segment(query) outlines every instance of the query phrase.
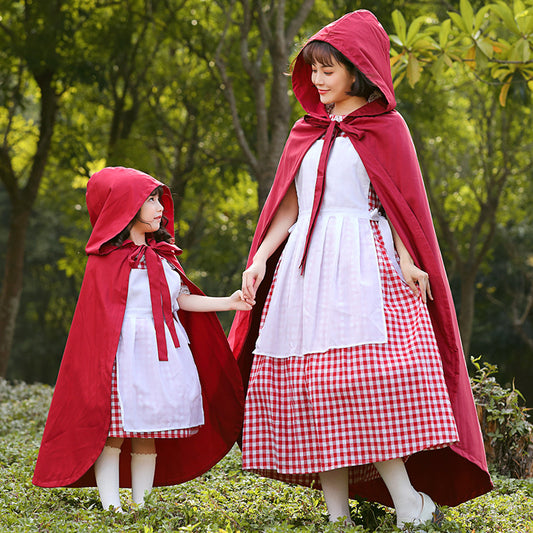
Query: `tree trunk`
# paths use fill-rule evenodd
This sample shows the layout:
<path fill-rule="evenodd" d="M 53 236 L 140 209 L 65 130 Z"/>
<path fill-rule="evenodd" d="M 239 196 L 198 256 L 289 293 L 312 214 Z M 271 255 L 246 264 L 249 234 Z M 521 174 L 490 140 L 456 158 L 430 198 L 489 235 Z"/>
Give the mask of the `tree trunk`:
<path fill-rule="evenodd" d="M 459 327 L 461 336 L 464 353 L 468 357 L 472 334 L 475 306 L 475 276 L 477 269 L 474 275 L 462 273 L 461 277 L 460 308 L 458 318 Z"/>
<path fill-rule="evenodd" d="M 11 206 L 11 216 L 6 253 L 5 271 L 0 294 L 0 376 L 5 377 L 11 352 L 17 315 L 19 307 L 23 283 L 23 272 L 26 236 L 32 209 L 36 199 L 49 154 L 58 106 L 58 98 L 53 86 L 53 73 L 49 71 L 34 76 L 39 86 L 41 94 L 41 101 L 39 137 L 28 180 L 24 187 L 19 188 L 15 174 L 12 167 L 7 146 L 3 146 L 1 162 L 2 179 L 10 196 Z"/>
<path fill-rule="evenodd" d="M 13 205 L 13 213 L 11 217 L 6 253 L 6 258 L 2 289 L 0 296 L 0 376 L 5 377 L 10 356 L 14 334 L 16 319 L 20 302 L 22 290 L 25 241 L 30 213 L 29 210 L 25 210 L 19 205 Z"/>
<path fill-rule="evenodd" d="M 246 133 L 238 103 L 238 98 L 233 86 L 225 51 L 228 30 L 233 23 L 231 10 L 227 14 L 226 25 L 217 48 L 214 60 L 224 87 L 224 92 L 229 105 L 237 140 L 252 174 L 258 182 L 258 205 L 260 210 L 270 190 L 281 154 L 286 141 L 291 119 L 291 108 L 289 94 L 289 79 L 286 75 L 290 53 L 296 35 L 313 7 L 315 0 L 302 0 L 299 7 L 291 20 L 286 20 L 286 1 L 273 1 L 268 10 L 263 10 L 261 3 L 253 4 L 247 1 L 241 1 L 244 17 L 240 25 L 240 48 L 243 67 L 252 84 L 257 122 L 253 147 Z M 268 80 L 263 71 L 262 65 L 264 52 L 268 48 L 272 71 L 270 93 L 270 100 L 267 97 Z M 254 48 L 257 55 L 250 54 L 251 45 L 257 37 L 252 29 L 252 21 L 256 21 L 264 48 L 260 50 Z"/>
<path fill-rule="evenodd" d="M 289 51 L 288 46 L 281 49 L 274 48 L 271 52 L 273 75 L 269 110 L 269 131 L 267 135 L 269 139 L 267 147 L 258 147 L 259 152 L 260 166 L 255 176 L 258 183 L 258 207 L 262 208 L 270 190 L 287 137 L 290 128 L 291 108 L 288 92 L 290 79 L 286 74 Z"/>

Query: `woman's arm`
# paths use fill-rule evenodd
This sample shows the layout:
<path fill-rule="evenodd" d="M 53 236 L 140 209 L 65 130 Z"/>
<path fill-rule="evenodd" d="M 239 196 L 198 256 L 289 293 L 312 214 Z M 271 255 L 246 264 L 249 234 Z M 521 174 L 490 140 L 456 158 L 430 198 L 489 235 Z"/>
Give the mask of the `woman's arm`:
<path fill-rule="evenodd" d="M 289 228 L 295 223 L 298 216 L 298 203 L 296 189 L 293 181 L 279 206 L 270 225 L 263 241 L 254 255 L 253 262 L 243 274 L 242 290 L 246 301 L 255 299 L 256 291 L 264 277 L 266 269 L 266 263 L 268 259 L 287 237 Z"/>
<path fill-rule="evenodd" d="M 180 309 L 185 311 L 204 312 L 238 310 L 246 311 L 251 310 L 252 306 L 255 302 L 252 301 L 248 302 L 243 299 L 242 291 L 238 290 L 228 297 L 213 297 L 183 293 L 177 298 Z"/>
<path fill-rule="evenodd" d="M 394 244 L 400 258 L 400 267 L 403 275 L 408 285 L 416 296 L 420 294 L 424 303 L 427 303 L 427 296 L 431 300 L 433 300 L 428 274 L 416 266 L 408 250 L 390 221 L 389 222 L 393 236 Z"/>

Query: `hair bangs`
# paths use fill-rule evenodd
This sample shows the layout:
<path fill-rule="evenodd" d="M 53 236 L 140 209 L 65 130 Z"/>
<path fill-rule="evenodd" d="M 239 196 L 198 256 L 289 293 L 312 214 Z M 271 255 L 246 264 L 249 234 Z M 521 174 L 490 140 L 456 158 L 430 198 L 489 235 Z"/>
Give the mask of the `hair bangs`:
<path fill-rule="evenodd" d="M 161 186 L 156 187 L 150 194 L 149 196 L 152 196 L 157 195 L 160 199 L 164 192 L 164 190 L 163 186 L 159 185 Z"/>
<path fill-rule="evenodd" d="M 337 56 L 342 56 L 339 51 L 328 43 L 323 41 L 312 41 L 305 46 L 302 51 L 304 62 L 311 65 L 317 63 L 325 66 L 332 67 L 335 62 L 341 62 Z"/>
<path fill-rule="evenodd" d="M 346 93 L 351 96 L 359 96 L 368 99 L 375 93 L 375 98 L 384 96 L 382 91 L 373 83 L 345 56 L 336 48 L 324 41 L 312 41 L 305 45 L 301 53 L 303 57 L 304 62 L 310 65 L 317 64 L 327 67 L 333 67 L 335 62 L 345 67 L 355 78 L 350 91 Z"/>

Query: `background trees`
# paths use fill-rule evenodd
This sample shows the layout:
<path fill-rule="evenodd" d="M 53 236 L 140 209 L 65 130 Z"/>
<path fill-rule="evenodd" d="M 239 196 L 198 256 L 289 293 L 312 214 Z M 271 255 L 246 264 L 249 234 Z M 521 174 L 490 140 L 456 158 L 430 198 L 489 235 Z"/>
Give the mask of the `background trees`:
<path fill-rule="evenodd" d="M 73 81 L 75 56 L 71 55 L 78 22 L 60 1 L 43 4 L 13 4 L 2 1 L 1 49 L 1 60 L 5 77 L 2 86 L 2 143 L 0 149 L 0 175 L 10 208 L 8 229 L 3 266 L 3 280 L 0 295 L 0 374 L 5 375 L 11 350 L 14 329 L 22 291 L 25 242 L 33 206 L 36 200 L 50 154 L 53 133 L 62 94 Z"/>
<path fill-rule="evenodd" d="M 531 136 L 527 133 L 531 128 L 531 90 L 533 86 L 533 63 L 531 56 L 533 29 L 532 2 L 527 5 L 520 1 L 472 6 L 467 0 L 461 0 L 455 11 L 451 10 L 439 17 L 427 14 L 417 17 L 409 24 L 398 11 L 392 17 L 394 27 L 392 61 L 396 83 L 407 81 L 399 90 L 410 100 L 407 106 L 412 117 L 409 121 L 414 134 L 436 224 L 453 284 L 465 353 L 477 353 L 481 349 L 494 353 L 496 344 L 503 353 L 494 356 L 503 368 L 509 365 L 509 358 L 525 361 L 524 349 L 531 334 L 528 300 L 502 285 L 515 286 L 516 278 L 520 278 L 520 290 L 530 291 L 523 262 L 527 264 L 527 254 L 513 263 L 505 261 L 509 277 L 497 281 L 498 275 L 492 270 L 508 252 L 515 257 L 526 248 L 509 228 L 524 228 L 523 222 L 529 199 L 532 173 Z M 530 376 L 529 365 L 517 365 L 524 373 L 524 384 Z M 483 305 L 476 305 L 476 297 L 481 297 L 491 310 L 482 311 Z M 500 312 L 496 319 L 496 301 Z"/>
<path fill-rule="evenodd" d="M 289 128 L 301 111 L 290 90 L 289 64 L 300 44 L 326 22 L 363 5 L 359 2 L 228 0 L 57 0 L 38 2 L 0 0 L 0 135 L 0 210 L 6 231 L 0 232 L 0 268 L 3 278 L 0 302 L 0 373 L 9 377 L 54 382 L 85 262 L 83 249 L 90 230 L 84 199 L 85 186 L 90 173 L 106 165 L 119 164 L 141 168 L 170 184 L 175 194 L 177 233 L 185 268 L 207 293 L 224 294 L 238 286 L 258 210 L 268 191 Z M 399 107 L 412 129 L 458 308 L 465 347 L 471 354 L 484 353 L 527 393 L 533 346 L 531 307 L 533 303 L 533 262 L 531 258 L 531 145 L 533 138 L 529 96 L 533 77 L 531 51 L 533 26 L 532 1 L 488 4 L 463 1 L 450 5 L 439 2 L 375 2 L 372 8 L 391 36 Z M 221 316 L 227 327 L 231 317 Z"/>

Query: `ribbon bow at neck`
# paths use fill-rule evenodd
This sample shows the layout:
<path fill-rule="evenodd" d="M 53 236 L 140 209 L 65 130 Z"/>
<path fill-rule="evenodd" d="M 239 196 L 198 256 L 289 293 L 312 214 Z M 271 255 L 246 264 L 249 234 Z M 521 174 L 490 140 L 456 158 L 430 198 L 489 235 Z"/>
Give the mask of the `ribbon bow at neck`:
<path fill-rule="evenodd" d="M 163 257 L 170 260 L 175 258 L 175 256 L 181 252 L 178 248 L 165 242 L 150 242 L 149 245 L 144 245 L 136 246 L 133 252 L 130 254 L 129 261 L 131 268 L 137 268 L 143 256 L 145 259 L 149 282 L 150 294 L 158 351 L 158 357 L 160 361 L 168 361 L 168 356 L 165 332 L 165 322 L 169 330 L 175 347 L 180 346 L 174 323 L 170 293 L 161 258 Z"/>
<path fill-rule="evenodd" d="M 299 266 L 302 276 L 304 272 L 311 236 L 315 226 L 316 220 L 323 198 L 325 183 L 325 177 L 328 159 L 334 142 L 337 136 L 343 131 L 350 136 L 359 139 L 363 138 L 364 132 L 358 128 L 354 124 L 356 117 L 349 116 L 341 121 L 318 116 L 308 115 L 303 118 L 306 123 L 318 129 L 325 129 L 324 142 L 319 160 L 314 195 L 312 211 L 303 254 L 301 262 Z"/>

